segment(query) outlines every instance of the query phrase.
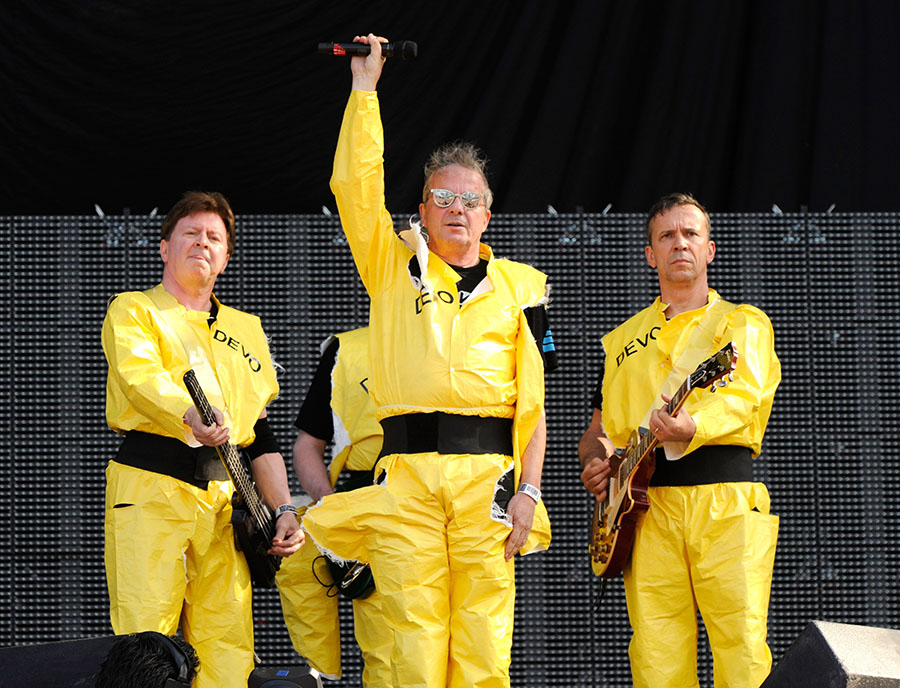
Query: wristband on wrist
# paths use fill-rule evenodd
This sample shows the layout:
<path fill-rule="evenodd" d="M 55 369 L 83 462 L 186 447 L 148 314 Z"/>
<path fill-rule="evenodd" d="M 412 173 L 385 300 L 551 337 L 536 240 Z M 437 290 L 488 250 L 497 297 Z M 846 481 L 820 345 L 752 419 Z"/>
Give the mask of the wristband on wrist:
<path fill-rule="evenodd" d="M 530 497 L 536 504 L 540 502 L 542 493 L 537 487 L 528 483 L 520 483 L 517 493 L 523 493 Z"/>
<path fill-rule="evenodd" d="M 283 504 L 276 508 L 274 515 L 274 519 L 276 520 L 282 515 L 286 513 L 291 513 L 296 516 L 298 512 L 297 508 L 292 504 Z"/>

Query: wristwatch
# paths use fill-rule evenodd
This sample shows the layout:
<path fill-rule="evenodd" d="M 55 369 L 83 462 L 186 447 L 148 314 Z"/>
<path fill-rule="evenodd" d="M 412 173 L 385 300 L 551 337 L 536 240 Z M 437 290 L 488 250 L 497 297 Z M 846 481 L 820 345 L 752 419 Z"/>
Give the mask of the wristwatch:
<path fill-rule="evenodd" d="M 540 502 L 542 493 L 540 489 L 528 483 L 522 482 L 520 485 L 517 492 L 526 494 L 528 496 L 533 499 L 536 504 Z"/>
<path fill-rule="evenodd" d="M 274 516 L 274 520 L 276 520 L 282 515 L 286 513 L 292 513 L 296 516 L 298 512 L 297 508 L 292 504 L 287 504 L 281 505 L 275 509 Z"/>

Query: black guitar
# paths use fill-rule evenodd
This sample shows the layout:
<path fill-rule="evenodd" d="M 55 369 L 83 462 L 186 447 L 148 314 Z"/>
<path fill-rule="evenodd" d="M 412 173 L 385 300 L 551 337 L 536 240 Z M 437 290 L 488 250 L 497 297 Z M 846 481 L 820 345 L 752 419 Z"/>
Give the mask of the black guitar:
<path fill-rule="evenodd" d="M 248 564 L 253 584 L 259 587 L 271 588 L 275 583 L 275 575 L 281 564 L 281 557 L 267 553 L 275 534 L 275 522 L 272 512 L 264 502 L 258 489 L 244 468 L 237 450 L 230 441 L 215 447 L 235 488 L 232 503 L 233 510 L 232 523 L 237 548 L 243 552 Z M 215 424 L 215 416 L 193 370 L 188 370 L 183 377 L 187 389 L 204 423 L 209 426 Z"/>

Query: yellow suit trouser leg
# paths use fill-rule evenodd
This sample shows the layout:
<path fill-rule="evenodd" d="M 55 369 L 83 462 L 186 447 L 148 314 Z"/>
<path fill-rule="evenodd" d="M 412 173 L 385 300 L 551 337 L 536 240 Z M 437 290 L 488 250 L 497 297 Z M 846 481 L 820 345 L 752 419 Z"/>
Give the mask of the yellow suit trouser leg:
<path fill-rule="evenodd" d="M 771 672 L 772 658 L 767 642 L 767 620 L 779 518 L 769 513 L 769 494 L 762 483 L 734 483 L 707 486 L 698 505 L 711 515 L 708 522 L 697 512 L 697 531 L 689 540 L 690 554 L 695 596 L 709 636 L 714 666 L 714 681 L 716 688 L 757 688 Z M 696 537 L 703 531 L 707 536 Z"/>
<path fill-rule="evenodd" d="M 448 686 L 509 686 L 508 670 L 511 660 L 512 631 L 515 597 L 514 561 L 506 562 L 504 557 L 506 540 L 510 530 L 506 525 L 487 518 L 494 485 L 500 474 L 489 472 L 477 484 L 466 488 L 466 494 L 455 495 L 452 518 L 448 526 L 448 546 L 451 582 L 451 641 Z M 477 500 L 462 499 L 472 490 L 483 490 Z M 477 457 L 471 457 L 472 462 L 477 464 Z"/>
<path fill-rule="evenodd" d="M 294 555 L 283 560 L 276 577 L 285 621 L 295 650 L 317 670 L 330 678 L 339 678 L 341 674 L 341 648 L 338 609 L 338 597 L 322 585 L 321 581 L 328 583 L 331 575 L 325 561 L 314 544 L 310 542 Z M 355 635 L 361 651 L 364 664 L 362 680 L 364 688 L 381 688 L 391 685 L 390 660 L 393 636 L 383 621 L 378 591 L 366 598 L 353 600 L 353 608 Z"/>
<path fill-rule="evenodd" d="M 202 665 L 195 684 L 197 688 L 244 687 L 253 668 L 253 633 L 250 579 L 246 561 L 234 546 L 231 524 L 230 489 L 225 483 L 210 483 L 210 490 L 201 490 L 173 478 L 111 462 L 107 470 L 105 537 L 105 558 L 110 599 L 111 622 L 117 635 L 152 630 L 168 634 L 176 632 L 180 618 L 185 638 L 195 649 Z"/>
<path fill-rule="evenodd" d="M 510 458 L 490 455 L 468 456 L 419 455 L 390 457 L 386 464 L 387 479 L 385 485 L 393 497 L 395 526 L 377 531 L 372 565 L 385 619 L 393 632 L 392 681 L 397 688 L 442 688 L 446 686 L 474 688 L 508 688 L 513 621 L 514 589 L 513 564 L 504 560 L 503 553 L 509 526 L 490 518 L 495 486 L 512 462 Z"/>
<path fill-rule="evenodd" d="M 696 611 L 691 584 L 689 566 L 684 549 L 684 524 L 686 515 L 681 504 L 658 498 L 655 491 L 667 488 L 650 488 L 651 505 L 638 524 L 630 560 L 624 571 L 626 600 L 633 633 L 629 650 L 634 688 L 699 688 L 696 672 L 697 656 L 697 638 Z"/>
<path fill-rule="evenodd" d="M 364 664 L 362 682 L 364 688 L 383 688 L 391 685 L 391 654 L 393 643 L 393 635 L 386 625 L 382 615 L 380 594 L 377 590 L 367 598 L 353 600 L 353 607 L 355 636 L 360 648 Z"/>
<path fill-rule="evenodd" d="M 324 558 L 316 560 L 321 554 L 312 543 L 306 543 L 300 550 L 290 557 L 283 559 L 276 577 L 285 622 L 295 650 L 308 661 L 313 668 L 329 677 L 341 677 L 341 647 L 337 595 L 329 596 L 329 590 L 316 579 L 316 575 L 327 584 L 330 580 L 330 574 Z"/>
<path fill-rule="evenodd" d="M 756 483 L 722 483 L 713 485 L 650 488 L 650 507 L 638 526 L 631 559 L 625 571 L 626 598 L 634 634 L 629 648 L 634 685 L 640 688 L 695 688 L 698 684 L 696 673 L 697 626 L 696 613 L 698 605 L 709 635 L 713 655 L 716 688 L 756 688 L 768 674 L 772 661 L 766 642 L 766 622 L 777 531 L 777 517 L 769 515 L 768 496 L 763 485 Z"/>

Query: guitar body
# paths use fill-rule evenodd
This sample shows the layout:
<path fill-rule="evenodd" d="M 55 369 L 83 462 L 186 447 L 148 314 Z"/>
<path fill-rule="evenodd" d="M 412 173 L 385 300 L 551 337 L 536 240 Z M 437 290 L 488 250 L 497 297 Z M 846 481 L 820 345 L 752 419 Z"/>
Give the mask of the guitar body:
<path fill-rule="evenodd" d="M 614 497 L 611 505 L 601 513 L 600 503 L 595 501 L 594 514 L 592 521 L 590 543 L 591 564 L 594 574 L 599 577 L 612 578 L 620 575 L 629 559 L 633 544 L 638 520 L 649 507 L 648 488 L 650 480 L 655 469 L 655 453 L 650 451 L 648 456 L 642 458 L 635 469 L 618 492 L 619 500 Z M 633 434 L 626 451 L 626 456 L 637 447 L 638 438 Z"/>
<path fill-rule="evenodd" d="M 231 521 L 233 528 L 236 547 L 243 553 L 246 559 L 250 573 L 252 582 L 256 587 L 270 588 L 275 585 L 275 576 L 280 567 L 281 557 L 266 553 L 271 544 L 264 532 L 260 531 L 251 515 L 245 507 L 239 493 L 235 492 L 232 498 L 232 516 Z M 272 515 L 267 506 L 263 505 L 270 519 Z"/>

